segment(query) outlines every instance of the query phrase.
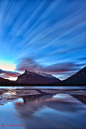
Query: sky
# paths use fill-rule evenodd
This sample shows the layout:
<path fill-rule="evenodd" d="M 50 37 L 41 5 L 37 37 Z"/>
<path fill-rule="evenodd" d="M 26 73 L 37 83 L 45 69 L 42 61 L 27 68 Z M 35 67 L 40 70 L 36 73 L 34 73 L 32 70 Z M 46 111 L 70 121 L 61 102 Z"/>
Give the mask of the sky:
<path fill-rule="evenodd" d="M 86 0 L 0 0 L 0 77 L 6 78 L 12 80 L 16 80 L 18 76 L 24 72 L 25 70 L 29 70 L 30 69 L 34 71 L 42 72 L 46 73 L 51 74 L 62 80 L 66 79 L 67 78 L 86 66 Z"/>

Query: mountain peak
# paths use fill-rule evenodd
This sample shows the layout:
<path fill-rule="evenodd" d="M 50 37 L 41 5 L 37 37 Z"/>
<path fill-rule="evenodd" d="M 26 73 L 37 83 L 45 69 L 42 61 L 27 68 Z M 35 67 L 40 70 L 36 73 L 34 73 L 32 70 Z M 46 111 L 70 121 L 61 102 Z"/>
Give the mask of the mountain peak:
<path fill-rule="evenodd" d="M 20 83 L 34 84 L 45 84 L 49 83 L 60 82 L 60 80 L 55 77 L 52 76 L 52 75 L 44 73 L 37 72 L 30 69 L 31 70 L 25 70 L 25 73 L 19 76 L 18 77 L 17 82 Z"/>

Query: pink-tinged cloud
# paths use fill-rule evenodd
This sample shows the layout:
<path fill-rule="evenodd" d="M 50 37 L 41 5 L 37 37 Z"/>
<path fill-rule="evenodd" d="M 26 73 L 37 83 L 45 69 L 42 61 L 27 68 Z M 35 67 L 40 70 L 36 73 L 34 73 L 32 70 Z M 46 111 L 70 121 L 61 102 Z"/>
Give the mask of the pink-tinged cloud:
<path fill-rule="evenodd" d="M 5 73 L 3 74 L 11 77 L 18 77 L 20 74 L 8 73 Z"/>
<path fill-rule="evenodd" d="M 11 78 L 9 76 L 5 75 L 0 75 L 0 77 L 5 78 Z"/>
<path fill-rule="evenodd" d="M 17 77 L 21 74 L 17 72 L 8 71 L 5 71 L 1 69 L 0 68 L 0 73 L 1 75 L 0 76 L 4 78 Z"/>

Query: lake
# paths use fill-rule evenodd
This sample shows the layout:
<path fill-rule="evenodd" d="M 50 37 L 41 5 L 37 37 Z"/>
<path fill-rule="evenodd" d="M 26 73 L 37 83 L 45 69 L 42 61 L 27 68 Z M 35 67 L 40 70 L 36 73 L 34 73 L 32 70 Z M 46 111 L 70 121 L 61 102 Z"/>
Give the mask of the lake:
<path fill-rule="evenodd" d="M 42 87 L 7 87 L 3 86 L 5 87 L 0 87 L 0 129 L 2 128 L 5 129 L 13 129 L 11 128 L 18 129 L 86 129 L 86 87 Z"/>

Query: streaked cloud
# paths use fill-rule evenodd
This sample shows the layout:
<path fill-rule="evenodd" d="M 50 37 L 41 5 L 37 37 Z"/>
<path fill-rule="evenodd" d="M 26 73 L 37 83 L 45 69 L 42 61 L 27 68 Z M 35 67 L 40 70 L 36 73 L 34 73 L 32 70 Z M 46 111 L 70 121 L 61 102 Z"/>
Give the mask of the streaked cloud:
<path fill-rule="evenodd" d="M 85 63 L 79 58 L 84 58 L 86 54 L 86 1 L 84 0 L 51 0 L 0 0 L 0 69 L 6 70 L 9 71 L 16 71 L 15 69 L 24 70 L 25 68 L 30 67 L 31 69 L 35 69 L 40 71 L 51 72 L 53 74 L 58 72 L 59 76 L 60 78 L 60 71 L 64 70 L 63 71 L 65 72 L 70 71 L 74 71 L 74 69 L 79 69 L 85 66 L 85 64 L 81 66 L 80 64 Z M 22 64 L 22 66 L 20 62 L 21 58 L 25 60 L 25 62 L 21 60 Z M 26 66 L 27 62 L 31 63 L 30 64 Z M 2 60 L 6 62 L 3 63 L 2 64 Z M 67 77 L 65 73 L 65 78 L 68 78 Z M 61 74 L 63 73 L 62 71 Z"/>
<path fill-rule="evenodd" d="M 29 58 L 25 59 L 27 58 L 23 59 L 25 58 L 21 59 L 17 67 L 18 72 L 19 71 L 30 70 L 39 72 L 43 72 L 48 73 L 54 75 L 64 76 L 69 77 L 69 75 L 73 75 L 72 74 L 81 69 L 79 68 L 82 67 L 86 64 L 77 64 L 73 62 L 63 62 L 47 66 L 45 65 L 41 65 L 36 62 L 33 60 Z"/>
<path fill-rule="evenodd" d="M 7 71 L 5 71 L 1 69 L 0 70 L 0 77 L 7 78 L 11 79 L 9 78 L 11 77 L 15 77 L 13 78 L 17 77 L 16 78 L 21 74 L 17 72 Z"/>

